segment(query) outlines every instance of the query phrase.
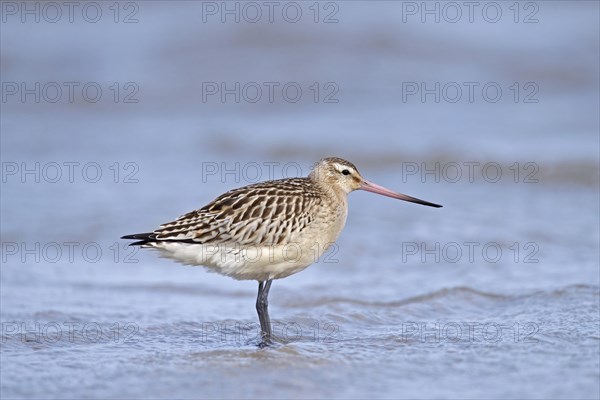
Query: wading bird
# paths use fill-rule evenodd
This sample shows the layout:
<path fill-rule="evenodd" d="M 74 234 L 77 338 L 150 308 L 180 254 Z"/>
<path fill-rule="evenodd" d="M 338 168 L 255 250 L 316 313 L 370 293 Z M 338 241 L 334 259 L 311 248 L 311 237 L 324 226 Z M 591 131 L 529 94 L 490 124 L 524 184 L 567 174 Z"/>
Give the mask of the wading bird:
<path fill-rule="evenodd" d="M 317 260 L 337 238 L 345 225 L 348 207 L 347 195 L 354 190 L 363 190 L 398 199 L 433 207 L 442 206 L 395 192 L 365 180 L 353 164 L 340 158 L 331 157 L 320 160 L 314 167 L 308 177 L 283 179 L 263 182 L 228 191 L 200 209 L 187 213 L 176 220 L 162 225 L 151 233 L 126 235 L 121 239 L 136 239 L 131 245 L 157 249 L 165 256 L 187 265 L 205 266 L 218 273 L 240 280 L 255 280 L 259 282 L 256 306 L 261 328 L 261 348 L 272 342 L 272 330 L 268 312 L 268 294 L 273 280 L 287 277 L 306 268 Z"/>

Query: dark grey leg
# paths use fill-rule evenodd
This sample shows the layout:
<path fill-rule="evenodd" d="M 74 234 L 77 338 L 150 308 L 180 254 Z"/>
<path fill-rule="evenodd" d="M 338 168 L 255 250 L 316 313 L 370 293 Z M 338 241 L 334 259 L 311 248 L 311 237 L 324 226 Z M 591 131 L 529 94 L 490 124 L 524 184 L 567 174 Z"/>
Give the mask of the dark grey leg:
<path fill-rule="evenodd" d="M 270 320 L 268 312 L 268 296 L 272 281 L 272 280 L 265 281 L 259 281 L 259 286 L 257 299 L 256 303 L 256 307 L 258 314 L 261 327 L 261 342 L 258 347 L 264 347 L 270 344 L 271 340 L 272 332 Z"/>

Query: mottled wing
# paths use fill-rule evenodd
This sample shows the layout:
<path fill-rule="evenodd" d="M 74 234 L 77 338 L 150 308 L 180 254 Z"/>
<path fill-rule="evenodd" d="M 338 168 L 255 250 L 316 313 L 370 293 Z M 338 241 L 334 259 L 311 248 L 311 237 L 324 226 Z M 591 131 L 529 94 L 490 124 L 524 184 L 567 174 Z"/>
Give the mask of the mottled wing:
<path fill-rule="evenodd" d="M 244 245 L 263 245 L 286 244 L 311 223 L 314 215 L 311 211 L 320 205 L 322 195 L 317 187 L 306 177 L 265 182 L 232 190 L 222 195 L 204 207 L 186 214 L 174 221 L 162 225 L 154 233 L 156 241 L 182 241 L 207 244 L 234 243 Z"/>

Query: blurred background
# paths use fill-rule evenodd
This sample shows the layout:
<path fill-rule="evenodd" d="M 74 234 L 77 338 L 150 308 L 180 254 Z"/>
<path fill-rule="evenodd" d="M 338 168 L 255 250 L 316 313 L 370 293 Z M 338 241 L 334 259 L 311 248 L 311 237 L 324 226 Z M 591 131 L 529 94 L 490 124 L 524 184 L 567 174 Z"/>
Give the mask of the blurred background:
<path fill-rule="evenodd" d="M 1 322 L 1 394 L 3 398 L 293 398 L 599 398 L 599 4 L 591 1 L 441 2 L 342 1 L 338 2 L 207 2 L 195 1 L 2 2 L 1 41 Z M 351 194 L 347 226 L 337 243 L 315 266 L 272 285 L 270 304 L 275 333 L 288 342 L 263 351 L 257 348 L 256 283 L 236 281 L 162 259 L 151 251 L 130 249 L 119 236 L 150 230 L 204 204 L 226 190 L 263 180 L 308 174 L 312 164 L 326 155 L 352 160 L 367 179 L 398 191 L 444 205 L 438 210 L 362 193 Z"/>

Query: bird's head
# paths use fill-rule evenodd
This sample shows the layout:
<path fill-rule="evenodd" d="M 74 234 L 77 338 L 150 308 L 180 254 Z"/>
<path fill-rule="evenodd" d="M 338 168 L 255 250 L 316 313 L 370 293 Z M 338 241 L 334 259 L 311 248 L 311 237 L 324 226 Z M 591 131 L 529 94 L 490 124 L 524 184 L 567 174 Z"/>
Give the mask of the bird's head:
<path fill-rule="evenodd" d="M 322 159 L 316 163 L 308 177 L 326 186 L 343 192 L 347 194 L 355 190 L 363 190 L 406 201 L 438 208 L 443 206 L 422 200 L 406 195 L 394 192 L 388 189 L 368 181 L 362 177 L 355 165 L 350 162 L 340 158 L 334 157 L 328 157 Z"/>
<path fill-rule="evenodd" d="M 349 193 L 360 188 L 364 179 L 352 163 L 343 159 L 335 157 L 322 158 L 318 163 L 316 163 L 310 175 L 311 178 L 330 187 L 339 189 L 346 193 Z"/>

